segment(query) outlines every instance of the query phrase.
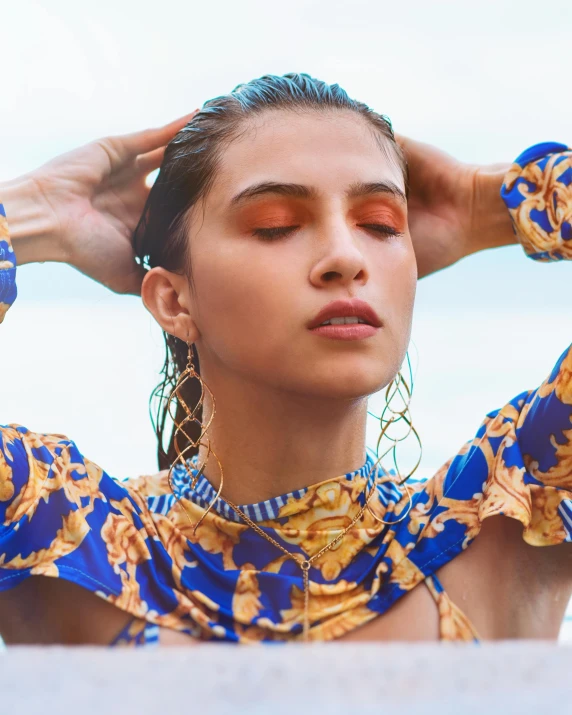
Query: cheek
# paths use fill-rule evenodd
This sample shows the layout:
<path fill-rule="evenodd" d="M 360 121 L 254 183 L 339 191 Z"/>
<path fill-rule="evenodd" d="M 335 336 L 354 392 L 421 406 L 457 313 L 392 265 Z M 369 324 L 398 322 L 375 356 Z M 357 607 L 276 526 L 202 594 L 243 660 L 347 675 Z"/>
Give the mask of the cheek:
<path fill-rule="evenodd" d="M 391 250 L 391 255 L 386 254 L 382 260 L 378 261 L 379 271 L 377 278 L 378 285 L 382 286 L 384 313 L 391 323 L 392 331 L 396 333 L 395 338 L 399 339 L 401 333 L 410 331 L 417 284 L 417 267 L 415 255 L 409 240 Z"/>
<path fill-rule="evenodd" d="M 288 266 L 276 261 L 271 255 L 272 247 L 266 247 L 266 251 L 255 252 L 249 251 L 248 257 L 239 247 L 228 246 L 224 249 L 196 255 L 192 264 L 194 306 L 197 326 L 203 339 L 217 353 L 237 354 L 248 350 L 252 356 L 252 345 L 258 345 L 260 350 L 264 352 L 264 345 L 270 347 L 278 334 L 277 330 L 269 330 L 269 326 L 284 325 L 287 321 L 287 297 L 296 278 L 287 274 Z"/>
<path fill-rule="evenodd" d="M 403 300 L 403 307 L 405 311 L 412 313 L 415 299 L 418 278 L 417 263 L 412 249 L 409 256 L 400 268 L 401 270 L 396 272 L 402 288 Z"/>

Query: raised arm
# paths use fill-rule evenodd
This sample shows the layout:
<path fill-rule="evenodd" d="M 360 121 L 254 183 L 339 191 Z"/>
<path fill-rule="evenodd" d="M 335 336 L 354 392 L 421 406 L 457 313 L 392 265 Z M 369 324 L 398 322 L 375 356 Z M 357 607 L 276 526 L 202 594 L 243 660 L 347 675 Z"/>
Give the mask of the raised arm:
<path fill-rule="evenodd" d="M 17 264 L 50 261 L 66 262 L 116 292 L 138 294 L 144 271 L 135 261 L 131 241 L 132 233 L 142 212 L 149 190 L 145 182 L 147 175 L 160 165 L 166 143 L 190 120 L 191 114 L 161 128 L 97 140 L 54 159 L 38 169 L 14 180 L 0 184 L 0 202 L 4 207 L 5 218 L 2 224 L 4 253 L 11 256 L 7 259 L 0 254 L 0 269 L 7 269 L 6 261 L 13 257 L 9 249 L 8 228 Z"/>
<path fill-rule="evenodd" d="M 518 242 L 530 258 L 539 261 L 572 260 L 572 149 L 560 143 L 543 143 L 532 146 L 521 154 L 512 165 L 489 169 L 464 167 L 428 146 L 402 139 L 407 150 L 412 170 L 417 166 L 422 176 L 412 177 L 412 232 L 425 215 L 429 227 L 424 230 L 419 226 L 415 238 L 426 261 L 441 269 L 455 252 L 464 255 L 486 248 Z M 572 542 L 572 345 L 560 357 L 541 386 L 518 395 L 503 408 L 490 413 L 473 446 L 464 452 L 463 461 L 472 459 L 475 451 L 485 454 L 488 477 L 493 478 L 508 464 L 515 466 L 513 491 L 540 490 L 544 503 L 529 518 L 527 542 L 540 545 Z M 442 200 L 431 188 L 423 189 L 424 181 L 440 166 L 444 172 L 446 165 L 457 179 L 457 190 L 441 179 Z M 505 443 L 487 446 L 487 435 L 502 436 L 509 434 Z M 439 253 L 431 236 L 441 235 L 441 245 L 447 247 L 438 263 Z M 500 458 L 499 448 L 512 455 L 504 461 Z M 483 473 L 478 478 L 481 484 L 487 476 Z"/>
<path fill-rule="evenodd" d="M 462 163 L 435 147 L 404 137 L 398 137 L 409 165 L 409 194 L 408 203 L 409 225 L 418 265 L 418 273 L 421 278 L 451 265 L 462 258 L 482 250 L 513 244 L 517 241 L 507 208 L 501 197 L 501 188 L 510 164 L 484 166 Z"/>
<path fill-rule="evenodd" d="M 562 144 L 544 143 L 533 146 L 521 154 L 508 172 L 502 194 L 513 220 L 517 237 L 529 257 L 538 261 L 572 260 L 572 150 Z M 527 470 L 538 483 L 556 488 L 563 530 L 567 535 L 566 540 L 572 541 L 572 430 L 572 345 L 563 353 L 543 384 L 525 399 L 517 424 L 517 436 Z M 560 490 L 564 488 L 570 490 L 565 499 Z"/>
<path fill-rule="evenodd" d="M 421 535 L 409 560 L 425 574 L 434 573 L 477 540 L 486 520 L 493 516 L 497 526 L 467 554 L 464 568 L 498 578 L 500 603 L 506 597 L 511 631 L 535 638 L 550 632 L 557 633 L 572 592 L 572 349 L 572 345 L 564 351 L 540 387 L 521 392 L 503 406 L 488 413 L 475 435 L 439 471 L 424 489 L 424 498 L 413 511 L 413 526 L 409 525 L 404 545 L 417 533 Z M 501 189 L 492 169 L 484 184 L 482 205 L 493 218 L 491 230 L 498 224 L 498 241 L 507 241 L 506 225 L 531 258 L 544 261 L 572 258 L 572 150 L 561 144 L 541 144 L 524 151 L 512 166 L 506 167 L 504 184 Z M 506 527 L 506 518 L 520 522 L 523 529 Z M 497 224 L 497 220 L 499 201 L 505 212 L 504 219 Z M 475 599 L 472 606 L 477 614 L 481 605 Z M 569 327 L 564 320 L 562 332 Z M 490 190 L 489 201 L 483 200 Z"/>
<path fill-rule="evenodd" d="M 118 594 L 117 574 L 107 565 L 106 582 L 95 568 L 97 580 L 81 566 L 86 558 L 98 562 L 91 542 L 101 539 L 101 506 L 111 494 L 120 503 L 127 504 L 128 494 L 97 466 L 84 459 L 75 444 L 61 435 L 35 433 L 17 424 L 1 424 L 10 417 L 0 414 L 0 633 L 7 643 L 108 643 L 133 614 Z M 146 175 L 160 164 L 165 144 L 188 121 L 187 117 L 159 129 L 99 140 L 51 161 L 39 169 L 13 181 L 0 184 L 0 323 L 16 297 L 16 266 L 32 262 L 65 261 L 116 292 L 139 293 L 143 270 L 135 261 L 130 239 L 147 197 Z M 140 538 L 141 561 L 147 559 L 144 538 Z M 108 507 L 110 520 L 118 518 L 119 509 Z M 104 600 L 91 592 L 96 590 L 104 596 Z"/>

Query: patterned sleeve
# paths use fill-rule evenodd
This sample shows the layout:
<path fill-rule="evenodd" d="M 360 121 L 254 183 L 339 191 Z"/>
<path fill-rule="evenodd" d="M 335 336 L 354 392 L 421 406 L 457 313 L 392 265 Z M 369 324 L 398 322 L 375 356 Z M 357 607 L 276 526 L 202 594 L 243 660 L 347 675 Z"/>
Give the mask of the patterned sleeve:
<path fill-rule="evenodd" d="M 140 563 L 150 559 L 149 548 L 142 534 L 145 517 L 140 504 L 124 486 L 82 455 L 75 444 L 63 435 L 36 433 L 18 424 L 0 425 L 0 591 L 10 589 L 30 576 L 41 575 L 64 578 L 112 600 L 124 609 L 140 615 L 129 599 L 128 575 L 119 567 L 126 561 L 122 553 L 114 551 L 114 545 L 128 536 L 133 562 Z M 0 204 L 0 323 L 16 296 L 16 260 L 10 241 L 5 213 Z"/>
<path fill-rule="evenodd" d="M 524 391 L 503 406 L 488 413 L 475 435 L 420 490 L 419 502 L 411 510 L 412 518 L 403 541 L 408 545 L 417 534 L 417 542 L 408 556 L 410 562 L 425 575 L 433 573 L 467 547 L 479 534 L 484 521 L 491 516 L 502 515 L 522 522 L 522 539 L 530 545 L 540 547 L 572 542 L 572 345 L 562 353 L 546 380 L 538 388 Z M 572 260 L 572 150 L 561 144 L 547 143 L 534 146 L 521 154 L 506 175 L 501 194 L 511 215 L 515 232 L 527 255 L 538 261 Z"/>
<path fill-rule="evenodd" d="M 119 545 L 129 544 L 129 559 L 135 564 L 145 563 L 151 559 L 145 528 L 150 526 L 143 504 L 121 483 L 82 455 L 75 444 L 63 435 L 34 433 L 19 424 L 0 425 L 0 592 L 10 589 L 31 576 L 44 575 L 72 581 L 114 602 L 134 615 L 141 615 L 129 600 L 130 575 L 123 568 L 127 560 Z"/>
<path fill-rule="evenodd" d="M 538 389 L 525 393 L 512 403 L 518 408 L 515 435 L 532 492 L 540 490 L 542 495 L 532 516 L 538 522 L 536 533 L 530 535 L 531 543 L 557 543 L 563 540 L 572 542 L 572 346 L 569 346 L 560 357 L 547 378 Z M 526 253 L 532 259 L 545 262 L 572 259 L 572 149 L 560 144 L 546 143 L 533 146 L 518 157 L 506 176 L 502 194 L 511 214 L 516 234 Z"/>
<path fill-rule="evenodd" d="M 0 203 L 0 323 L 2 322 L 8 309 L 15 300 L 17 292 L 15 279 L 16 275 L 16 257 L 11 245 L 6 216 L 3 205 Z"/>
<path fill-rule="evenodd" d="M 530 147 L 519 156 L 506 175 L 501 194 L 509 210 L 516 234 L 527 255 L 536 261 L 557 261 L 565 259 L 572 259 L 572 149 L 563 144 L 553 143 L 542 143 Z"/>

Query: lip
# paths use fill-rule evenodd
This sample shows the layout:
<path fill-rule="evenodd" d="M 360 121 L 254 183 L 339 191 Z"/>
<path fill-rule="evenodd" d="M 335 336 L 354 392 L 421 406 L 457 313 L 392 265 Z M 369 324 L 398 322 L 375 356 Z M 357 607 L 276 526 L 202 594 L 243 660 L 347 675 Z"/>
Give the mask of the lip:
<path fill-rule="evenodd" d="M 357 299 L 336 300 L 326 305 L 308 325 L 309 330 L 318 331 L 325 336 L 324 329 L 328 329 L 328 333 L 334 334 L 331 329 L 336 329 L 341 328 L 346 330 L 338 331 L 340 335 L 351 334 L 346 329 L 358 329 L 368 328 L 368 331 L 360 331 L 370 335 L 377 331 L 372 329 L 380 328 L 382 324 L 380 318 L 370 305 L 364 301 L 356 298 Z M 355 317 L 360 318 L 367 322 L 364 324 L 335 325 L 325 326 L 321 326 L 321 323 L 336 317 Z"/>
<path fill-rule="evenodd" d="M 379 328 L 366 324 L 346 324 L 344 325 L 335 325 L 319 326 L 312 329 L 312 333 L 331 339 L 351 341 L 352 340 L 359 340 L 370 337 L 376 333 Z"/>

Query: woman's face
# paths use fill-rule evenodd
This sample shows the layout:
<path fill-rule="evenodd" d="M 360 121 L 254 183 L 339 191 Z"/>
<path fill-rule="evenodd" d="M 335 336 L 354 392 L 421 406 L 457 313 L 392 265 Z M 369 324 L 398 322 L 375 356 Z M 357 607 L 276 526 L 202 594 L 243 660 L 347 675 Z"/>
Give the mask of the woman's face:
<path fill-rule="evenodd" d="M 252 119 L 244 132 L 225 149 L 212 186 L 204 200 L 191 211 L 189 236 L 192 285 L 189 298 L 202 371 L 206 382 L 222 370 L 227 376 L 303 396 L 351 399 L 374 393 L 390 382 L 403 361 L 409 341 L 417 275 L 416 262 L 408 229 L 404 179 L 397 161 L 381 147 L 367 122 L 349 111 L 296 113 L 274 110 Z M 366 324 L 314 329 L 319 312 L 335 301 L 356 301 L 366 302 L 377 318 L 343 304 L 333 314 L 367 320 Z"/>

